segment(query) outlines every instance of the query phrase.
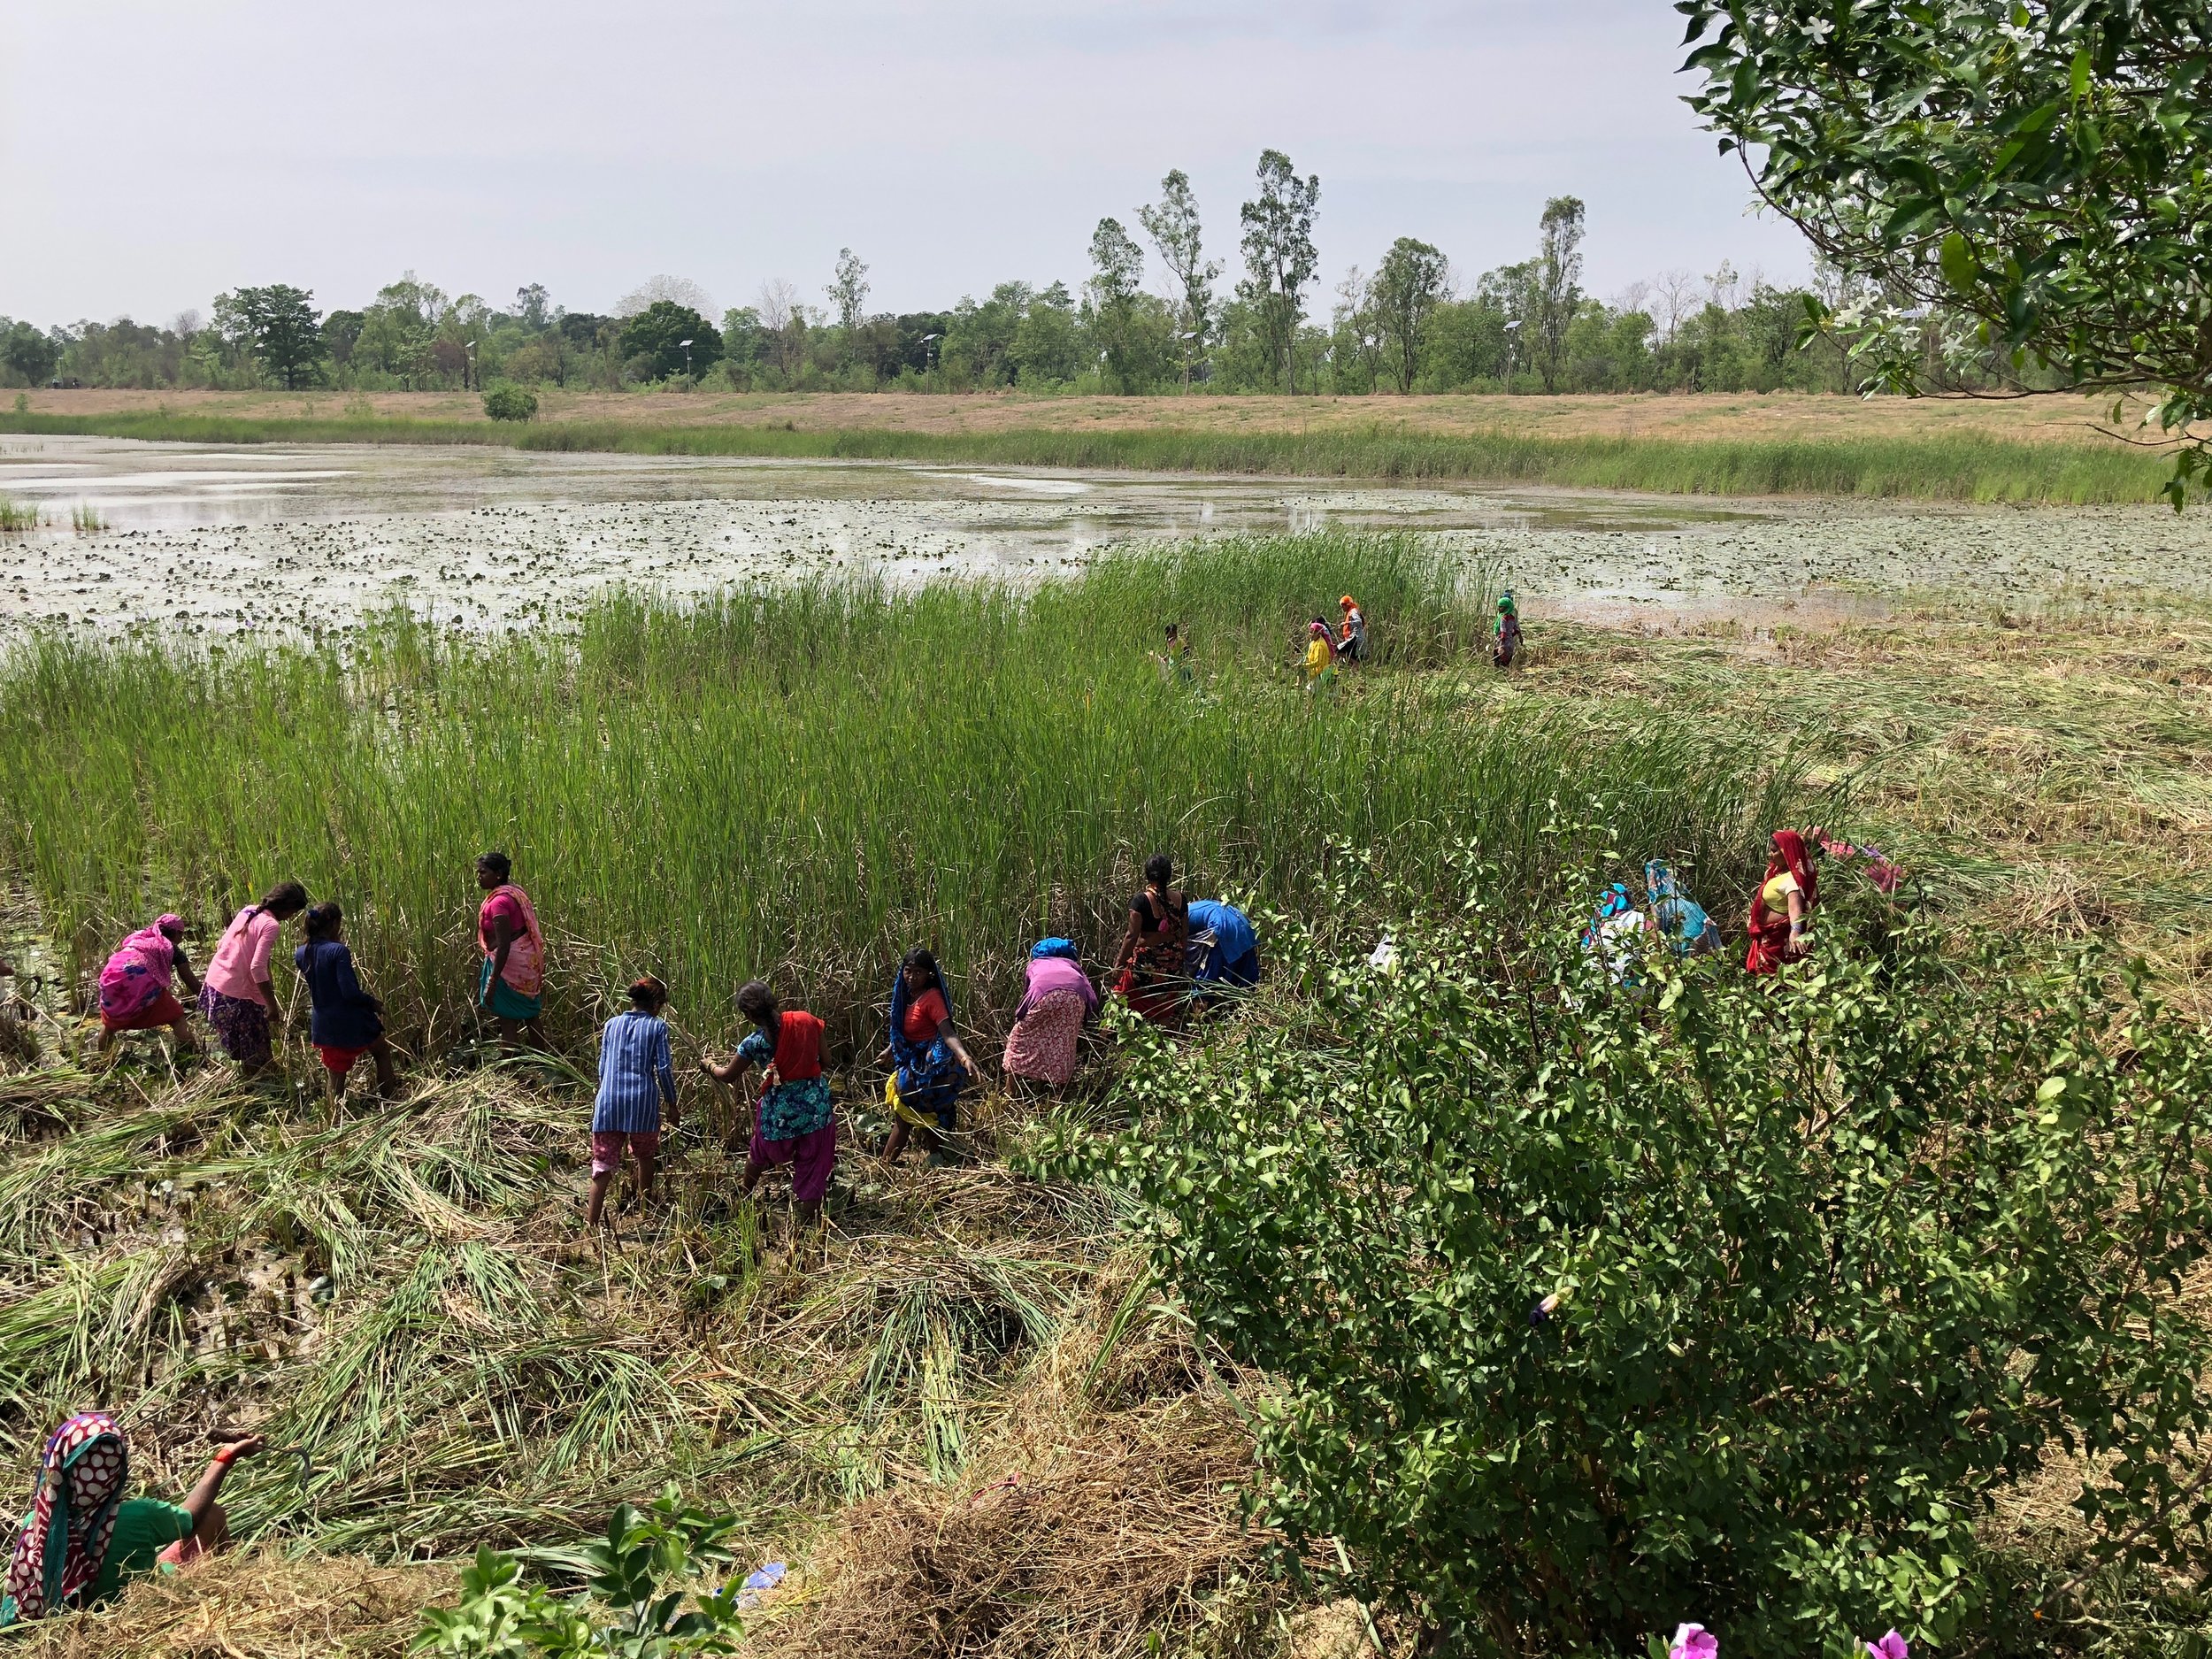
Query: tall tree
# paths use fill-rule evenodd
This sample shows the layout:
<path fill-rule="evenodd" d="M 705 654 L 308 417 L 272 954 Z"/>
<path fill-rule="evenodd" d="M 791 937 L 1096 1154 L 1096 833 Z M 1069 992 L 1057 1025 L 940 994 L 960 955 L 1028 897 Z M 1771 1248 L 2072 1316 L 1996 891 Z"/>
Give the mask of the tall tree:
<path fill-rule="evenodd" d="M 645 379 L 663 381 L 701 373 L 722 359 L 724 346 L 720 332 L 699 312 L 670 300 L 658 300 L 626 321 L 622 328 L 621 347 L 624 357 L 637 365 Z"/>
<path fill-rule="evenodd" d="M 516 295 L 516 315 L 526 327 L 534 332 L 543 330 L 550 325 L 552 314 L 549 291 L 543 284 L 533 283 L 518 288 Z"/>
<path fill-rule="evenodd" d="M 1318 261 L 1311 234 L 1318 197 L 1318 175 L 1299 179 L 1286 154 L 1271 149 L 1263 151 L 1256 170 L 1258 195 L 1240 207 L 1241 248 L 1248 274 L 1237 291 L 1254 308 L 1264 342 L 1289 391 L 1296 392 L 1294 349 L 1298 326 L 1304 316 L 1303 291 L 1314 276 Z"/>
<path fill-rule="evenodd" d="M 1144 253 L 1117 219 L 1107 218 L 1099 220 L 1089 248 L 1094 273 L 1087 282 L 1094 333 L 1104 354 L 1106 369 L 1118 391 L 1132 390 L 1137 306 L 1144 270 Z"/>
<path fill-rule="evenodd" d="M 1177 318 L 1182 384 L 1187 391 L 1197 365 L 1202 360 L 1214 323 L 1214 282 L 1223 272 L 1220 264 L 1204 259 L 1199 210 L 1187 176 L 1179 168 L 1168 173 L 1162 180 L 1160 203 L 1139 209 L 1138 218 L 1171 275 Z"/>
<path fill-rule="evenodd" d="M 1370 288 L 1370 303 L 1378 321 L 1388 368 L 1402 394 L 1409 393 L 1420 366 L 1422 350 L 1431 319 L 1448 296 L 1448 263 L 1439 249 L 1416 239 L 1401 237 L 1386 254 Z"/>
<path fill-rule="evenodd" d="M 1578 197 L 1563 196 L 1548 201 L 1540 222 L 1541 236 L 1537 265 L 1533 326 L 1538 338 L 1532 343 L 1532 355 L 1548 392 L 1556 391 L 1566 353 L 1566 334 L 1581 303 L 1581 244 L 1585 232 L 1585 205 Z"/>
<path fill-rule="evenodd" d="M 870 286 L 864 280 L 869 268 L 849 248 L 841 249 L 836 264 L 834 280 L 824 291 L 837 311 L 841 327 L 849 335 L 860 327 Z"/>
<path fill-rule="evenodd" d="M 227 337 L 258 360 L 265 373 L 280 378 L 288 391 L 311 378 L 323 352 L 319 314 L 312 308 L 312 293 L 288 285 L 279 284 L 260 288 L 242 288 L 230 294 L 219 296 L 213 304 L 217 325 Z"/>
<path fill-rule="evenodd" d="M 1794 221 L 1830 261 L 1886 291 L 1836 312 L 1815 302 L 1809 320 L 1849 337 L 1870 384 L 1901 391 L 1967 391 L 1946 374 L 1962 358 L 2006 373 L 2012 391 L 2164 386 L 2153 416 L 2177 462 L 2167 491 L 2177 509 L 2192 477 L 2212 477 L 2212 306 L 2205 275 L 2212 231 L 2212 11 L 2200 0 L 2078 0 L 2027 6 L 1991 0 L 1924 0 L 1910 5 L 1810 5 L 1803 0 L 1681 0 L 1695 49 L 1685 65 L 1707 78 L 1690 103 L 1744 159 L 1763 199 Z M 1932 311 L 1944 336 L 1932 354 L 1924 345 Z"/>

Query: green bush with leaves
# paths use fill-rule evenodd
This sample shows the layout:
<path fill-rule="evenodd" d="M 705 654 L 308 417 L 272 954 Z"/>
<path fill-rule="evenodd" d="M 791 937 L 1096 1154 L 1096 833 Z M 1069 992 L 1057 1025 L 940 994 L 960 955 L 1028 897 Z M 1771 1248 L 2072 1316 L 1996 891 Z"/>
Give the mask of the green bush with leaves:
<path fill-rule="evenodd" d="M 428 1609 L 411 1652 L 480 1659 L 672 1659 L 734 1652 L 742 1629 L 738 1615 L 743 1578 L 728 1575 L 734 1560 L 726 1543 L 737 1520 L 687 1508 L 672 1483 L 647 1511 L 625 1503 L 612 1513 L 605 1537 L 574 1551 L 528 1551 L 536 1559 L 584 1572 L 588 1587 L 573 1599 L 561 1599 L 541 1584 L 524 1582 L 522 1556 L 484 1548 L 462 1572 L 462 1596 L 454 1609 Z"/>
<path fill-rule="evenodd" d="M 517 385 L 503 383 L 491 388 L 483 394 L 483 406 L 488 418 L 496 421 L 526 422 L 534 419 L 538 409 L 538 400 L 534 392 Z"/>
<path fill-rule="evenodd" d="M 1141 1125 L 1087 1160 L 1140 1200 L 1156 1265 L 1209 1340 L 1278 1381 L 1259 1410 L 1256 1508 L 1295 1571 L 1349 1554 L 1343 1586 L 1475 1648 L 1629 1653 L 1681 1619 L 1712 1626 L 1734 1655 L 1801 1655 L 1893 1624 L 1915 1638 L 1952 1639 L 1990 1613 L 1994 1581 L 1974 1531 L 1998 1491 L 2062 1448 L 2084 1452 L 2075 1500 L 2106 1555 L 2172 1560 L 2208 1523 L 2204 1491 L 2175 1455 L 2212 1425 L 2203 1376 L 2212 1337 L 2180 1288 L 2212 1240 L 2212 1041 L 2163 1010 L 2136 972 L 2109 973 L 2093 952 L 2041 964 L 1972 949 L 1869 891 L 1829 902 L 1818 954 L 1778 978 L 1751 979 L 1731 959 L 1642 958 L 1620 987 L 1583 949 L 1579 915 L 1538 929 L 1509 882 L 1470 862 L 1462 910 L 1401 933 L 1392 965 L 1277 923 L 1270 961 L 1285 1002 L 1194 1047 L 1140 1056 L 1121 1087 Z"/>

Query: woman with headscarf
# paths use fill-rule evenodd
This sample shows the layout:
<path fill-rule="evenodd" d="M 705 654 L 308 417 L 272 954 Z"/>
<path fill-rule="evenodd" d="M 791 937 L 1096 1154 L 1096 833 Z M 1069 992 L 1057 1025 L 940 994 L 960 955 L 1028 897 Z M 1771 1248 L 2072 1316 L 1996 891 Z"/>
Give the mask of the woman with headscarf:
<path fill-rule="evenodd" d="M 169 1027 L 181 1054 L 198 1051 L 184 1009 L 171 987 L 180 979 L 187 992 L 196 996 L 201 987 L 183 949 L 185 925 L 180 916 L 165 912 L 153 925 L 127 935 L 104 965 L 98 982 L 101 1033 L 97 1051 L 107 1054 L 121 1033 Z"/>
<path fill-rule="evenodd" d="M 887 1086 L 887 1102 L 895 1118 L 882 1155 L 889 1162 L 902 1156 L 910 1132 L 918 1132 L 933 1168 L 950 1162 L 949 1137 L 956 1131 L 956 1099 L 964 1085 L 981 1072 L 955 1033 L 948 991 L 933 953 L 919 946 L 907 954 L 895 979 L 889 1008 L 889 1041 L 881 1057 L 895 1068 Z"/>
<path fill-rule="evenodd" d="M 1633 904 L 1625 884 L 1616 882 L 1608 887 L 1601 895 L 1580 941 L 1585 951 L 1601 963 L 1609 979 L 1617 985 L 1628 986 L 1633 983 L 1636 956 L 1647 920 Z"/>
<path fill-rule="evenodd" d="M 1050 937 L 1033 946 L 1027 966 L 1027 984 L 1002 1054 L 1002 1071 L 1008 1076 L 1029 1079 L 1043 1083 L 1055 1092 L 1066 1088 L 1077 1068 L 1079 1040 L 1085 1023 L 1100 1008 L 1100 995 L 1078 960 L 1077 947 L 1069 940 Z"/>
<path fill-rule="evenodd" d="M 1366 619 L 1353 595 L 1347 594 L 1340 597 L 1340 607 L 1342 613 L 1338 647 L 1339 654 L 1355 664 L 1363 663 L 1367 654 L 1368 635 Z"/>
<path fill-rule="evenodd" d="M 1303 664 L 1306 689 L 1310 692 L 1324 691 L 1333 680 L 1337 654 L 1333 638 L 1325 621 L 1317 615 L 1309 625 L 1307 646 Z"/>
<path fill-rule="evenodd" d="M 1501 594 L 1496 603 L 1497 618 L 1493 657 L 1494 665 L 1502 669 L 1510 668 L 1523 646 L 1522 626 L 1515 595 L 1508 591 Z"/>
<path fill-rule="evenodd" d="M 1748 944 L 1746 971 L 1761 975 L 1776 973 L 1785 963 L 1799 959 L 1809 952 L 1811 917 L 1818 901 L 1817 873 L 1811 848 L 1819 844 L 1820 832 L 1775 831 L 1766 872 L 1752 900 L 1747 920 Z"/>
<path fill-rule="evenodd" d="M 1720 946 L 1719 930 L 1701 907 L 1682 891 L 1671 867 L 1662 860 L 1651 860 L 1645 866 L 1650 929 L 1678 956 L 1701 955 L 1717 951 Z"/>
<path fill-rule="evenodd" d="M 105 1601 L 119 1593 L 124 1578 L 163 1566 L 181 1566 L 221 1546 L 227 1537 L 227 1517 L 216 1500 L 233 1461 L 263 1450 L 266 1442 L 256 1435 L 221 1445 L 209 1468 L 181 1505 L 123 1496 L 128 1479 L 128 1443 L 109 1414 L 88 1411 L 66 1419 L 47 1441 L 32 1502 L 0 1578 L 0 1628 Z"/>
<path fill-rule="evenodd" d="M 1244 912 L 1221 900 L 1190 900 L 1186 910 L 1189 935 L 1186 954 L 1187 972 L 1202 996 L 1218 996 L 1223 991 L 1248 989 L 1257 984 L 1260 968 L 1256 933 Z"/>

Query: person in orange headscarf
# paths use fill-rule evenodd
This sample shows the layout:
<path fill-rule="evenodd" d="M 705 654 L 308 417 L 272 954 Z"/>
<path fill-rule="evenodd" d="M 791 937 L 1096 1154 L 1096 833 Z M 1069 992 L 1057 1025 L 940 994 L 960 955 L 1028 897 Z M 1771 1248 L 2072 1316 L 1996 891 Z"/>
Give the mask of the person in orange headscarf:
<path fill-rule="evenodd" d="M 1363 613 L 1350 594 L 1340 596 L 1340 606 L 1342 614 L 1340 636 L 1337 643 L 1339 656 L 1358 664 L 1365 660 L 1368 642 L 1367 626 Z"/>
<path fill-rule="evenodd" d="M 1753 974 L 1776 973 L 1784 963 L 1799 959 L 1809 952 L 1811 917 L 1818 900 L 1818 879 L 1812 848 L 1821 844 L 1820 832 L 1775 831 L 1767 871 L 1752 901 L 1747 922 L 1748 947 L 1745 968 Z"/>

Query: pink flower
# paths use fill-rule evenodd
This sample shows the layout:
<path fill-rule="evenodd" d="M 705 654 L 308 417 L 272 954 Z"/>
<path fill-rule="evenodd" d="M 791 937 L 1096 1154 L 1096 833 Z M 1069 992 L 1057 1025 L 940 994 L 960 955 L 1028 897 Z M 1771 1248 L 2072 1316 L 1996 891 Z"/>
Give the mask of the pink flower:
<path fill-rule="evenodd" d="M 1717 1659 L 1718 1649 L 1717 1638 L 1698 1624 L 1685 1623 L 1678 1626 L 1669 1650 L 1669 1659 Z"/>
<path fill-rule="evenodd" d="M 1893 1627 L 1877 1642 L 1865 1644 L 1865 1650 L 1870 1659 L 1909 1659 L 1909 1643 Z"/>

